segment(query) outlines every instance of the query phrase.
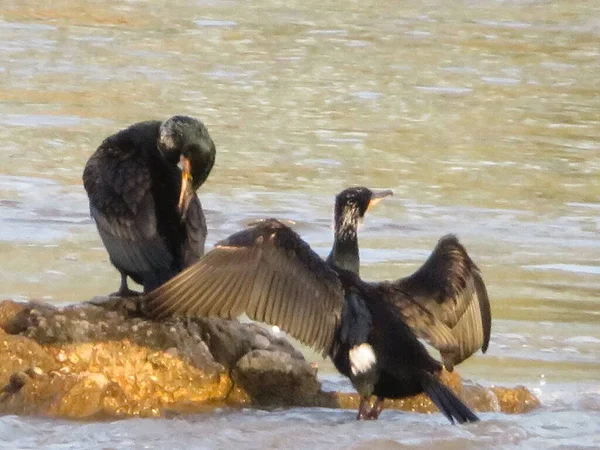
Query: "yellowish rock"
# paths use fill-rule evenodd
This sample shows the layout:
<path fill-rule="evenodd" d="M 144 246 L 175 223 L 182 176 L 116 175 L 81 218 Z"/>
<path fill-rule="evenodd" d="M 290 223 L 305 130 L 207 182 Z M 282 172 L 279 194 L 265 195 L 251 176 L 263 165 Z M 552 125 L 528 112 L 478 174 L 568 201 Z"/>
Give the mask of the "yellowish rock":
<path fill-rule="evenodd" d="M 168 414 L 198 412 L 214 406 L 316 406 L 357 409 L 359 400 L 357 394 L 322 392 L 314 370 L 288 342 L 255 325 L 221 319 L 177 320 L 154 322 L 141 318 L 131 298 L 120 302 L 112 299 L 101 306 L 88 303 L 60 309 L 39 303 L 21 304 L 10 301 L 0 302 L 0 389 L 0 414 L 22 414 L 85 420 L 128 417 L 160 417 Z M 458 374 L 445 372 L 442 378 L 465 402 L 478 411 L 526 412 L 540 405 L 538 399 L 525 388 L 489 388 L 463 384 Z M 423 412 L 438 411 L 426 395 L 406 399 L 386 401 L 386 408 Z"/>

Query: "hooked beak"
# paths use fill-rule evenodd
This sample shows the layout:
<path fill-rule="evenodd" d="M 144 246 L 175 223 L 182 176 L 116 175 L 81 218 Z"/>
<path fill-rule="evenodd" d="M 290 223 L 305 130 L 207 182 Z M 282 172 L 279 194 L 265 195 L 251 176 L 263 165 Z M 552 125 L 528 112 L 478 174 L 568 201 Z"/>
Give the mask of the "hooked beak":
<path fill-rule="evenodd" d="M 392 194 L 394 193 L 390 190 L 382 190 L 384 191 L 380 191 L 376 192 L 374 191 L 368 206 L 367 211 L 369 209 L 378 203 L 386 197 L 394 195 Z"/>
<path fill-rule="evenodd" d="M 191 165 L 189 159 L 184 156 L 181 156 L 180 161 L 182 168 L 182 172 L 181 185 L 179 199 L 178 204 L 178 208 L 183 221 L 184 220 L 191 200 L 192 200 L 194 192 L 192 186 Z"/>

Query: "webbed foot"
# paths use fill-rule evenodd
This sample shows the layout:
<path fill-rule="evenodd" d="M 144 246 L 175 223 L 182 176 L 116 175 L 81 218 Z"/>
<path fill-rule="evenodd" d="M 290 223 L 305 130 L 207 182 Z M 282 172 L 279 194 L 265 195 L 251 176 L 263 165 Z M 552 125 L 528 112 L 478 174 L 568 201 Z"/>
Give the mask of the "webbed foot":
<path fill-rule="evenodd" d="M 127 275 L 121 274 L 121 283 L 118 291 L 109 294 L 109 297 L 132 297 L 142 295 L 142 293 L 129 289 L 127 282 Z"/>

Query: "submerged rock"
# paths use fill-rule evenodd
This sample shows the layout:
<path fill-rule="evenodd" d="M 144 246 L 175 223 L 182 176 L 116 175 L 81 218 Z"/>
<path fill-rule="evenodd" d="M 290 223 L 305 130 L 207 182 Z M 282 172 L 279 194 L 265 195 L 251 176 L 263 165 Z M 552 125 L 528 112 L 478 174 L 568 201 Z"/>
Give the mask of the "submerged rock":
<path fill-rule="evenodd" d="M 60 308 L 39 302 L 17 303 L 8 300 L 0 303 L 0 388 L 0 413 L 36 415 L 77 419 L 94 419 L 128 417 L 159 417 L 174 413 L 198 412 L 217 406 L 255 406 L 259 407 L 310 406 L 357 408 L 358 395 L 322 391 L 315 370 L 288 341 L 257 325 L 216 318 L 194 319 L 172 319 L 159 322 L 144 319 L 140 313 L 137 299 L 97 298 L 89 302 Z M 525 412 L 540 405 L 538 399 L 525 388 L 489 388 L 463 384 L 458 373 L 444 374 L 444 381 L 476 411 Z M 386 402 L 386 407 L 422 412 L 432 412 L 438 410 L 424 394 L 412 398 Z"/>

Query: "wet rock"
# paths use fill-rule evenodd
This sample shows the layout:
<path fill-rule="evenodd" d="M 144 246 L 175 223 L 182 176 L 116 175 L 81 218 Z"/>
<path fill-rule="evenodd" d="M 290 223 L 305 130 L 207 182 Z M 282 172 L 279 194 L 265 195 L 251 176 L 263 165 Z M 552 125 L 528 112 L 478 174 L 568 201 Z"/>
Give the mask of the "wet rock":
<path fill-rule="evenodd" d="M 233 378 L 249 395 L 257 405 L 272 406 L 311 406 L 315 404 L 321 392 L 315 369 L 304 360 L 280 351 L 254 350 L 241 357 L 233 372 Z"/>
<path fill-rule="evenodd" d="M 520 385 L 515 388 L 493 387 L 491 388 L 463 381 L 455 369 L 453 372 L 442 371 L 442 381 L 448 386 L 470 407 L 475 411 L 482 412 L 525 413 L 542 406 L 536 396 L 526 388 Z M 385 409 L 395 409 L 407 411 L 427 413 L 434 413 L 439 411 L 427 395 L 421 394 L 405 399 L 385 399 Z M 321 397 L 319 406 L 357 409 L 360 400 L 359 396 L 353 393 L 329 393 L 329 397 Z"/>
<path fill-rule="evenodd" d="M 26 323 L 30 310 L 33 306 L 33 303 L 20 303 L 8 300 L 7 300 L 0 303 L 0 328 L 11 334 L 16 334 L 25 329 L 27 325 Z"/>
<path fill-rule="evenodd" d="M 43 370 L 52 370 L 57 369 L 58 365 L 54 358 L 44 348 L 34 341 L 23 336 L 7 334 L 4 330 L 0 328 L 0 385 L 4 386 L 13 373 L 26 370 L 33 366 L 39 367 Z"/>
<path fill-rule="evenodd" d="M 539 399 L 529 390 L 523 386 L 518 386 L 514 388 L 498 387 L 492 387 L 491 389 L 494 393 L 497 399 L 499 406 L 499 410 L 505 413 L 526 413 L 541 406 Z"/>
<path fill-rule="evenodd" d="M 140 298 L 111 298 L 101 297 L 86 303 L 59 308 L 39 302 L 21 303 L 9 301 L 0 302 L 0 414 L 23 414 L 76 419 L 94 419 L 128 417 L 157 417 L 179 413 L 202 411 L 215 406 L 313 406 L 357 408 L 359 399 L 356 394 L 322 392 L 315 370 L 287 340 L 276 336 L 261 326 L 217 318 L 191 319 L 173 319 L 157 322 L 145 319 L 140 311 Z M 540 404 L 526 388 L 487 388 L 462 383 L 458 373 L 444 374 L 444 381 L 471 406 L 480 411 L 524 412 Z M 437 411 L 427 396 L 421 395 L 409 399 L 386 401 L 386 407 L 425 412 Z"/>
<path fill-rule="evenodd" d="M 420 394 L 415 396 L 403 399 L 385 399 L 385 409 L 396 409 L 415 412 L 423 412 L 430 413 L 439 411 L 427 395 Z M 358 409 L 360 398 L 356 393 L 330 393 L 329 398 L 323 398 L 320 406 L 329 407 L 339 407 L 349 409 Z M 456 370 L 452 372 L 442 371 L 442 381 L 448 386 L 464 401 L 470 406 L 473 406 L 465 395 L 463 384 L 461 379 Z"/>
<path fill-rule="evenodd" d="M 0 328 L 0 336 L 3 351 L 0 357 L 0 387 L 5 385 L 5 401 L 0 403 L 0 413 L 30 414 L 71 418 L 92 418 L 138 416 L 151 417 L 173 412 L 197 411 L 207 404 L 230 405 L 261 404 L 262 398 L 255 400 L 243 387 L 242 380 L 250 379 L 241 369 L 238 385 L 234 383 L 231 372 L 244 356 L 258 350 L 273 356 L 273 361 L 289 359 L 298 364 L 305 364 L 301 354 L 286 341 L 256 325 L 215 318 L 195 320 L 178 319 L 155 322 L 140 317 L 137 299 L 96 298 L 92 302 L 60 308 L 36 303 L 21 304 L 9 301 L 0 303 L 1 322 L 13 335 Z M 287 380 L 279 378 L 282 396 L 287 398 L 290 390 L 284 383 L 296 383 L 291 375 Z M 311 391 L 318 390 L 318 384 L 313 375 Z M 267 374 L 270 370 L 263 366 L 261 374 Z M 280 366 L 274 366 L 272 371 L 278 373 Z M 295 387 L 296 395 L 304 394 Z"/>
<path fill-rule="evenodd" d="M 234 369 L 241 357 L 254 350 L 265 350 L 271 352 L 281 352 L 297 359 L 304 360 L 303 355 L 287 341 L 277 337 L 267 330 L 255 324 L 242 324 L 235 320 L 229 320 L 214 317 L 199 319 L 195 321 L 199 329 L 199 334 L 203 338 L 215 359 L 229 369 Z"/>
<path fill-rule="evenodd" d="M 20 391 L 22 387 L 26 384 L 29 378 L 26 372 L 19 372 L 12 373 L 8 380 L 8 384 L 3 387 L 0 391 L 0 402 L 5 401 L 6 398 Z"/>

